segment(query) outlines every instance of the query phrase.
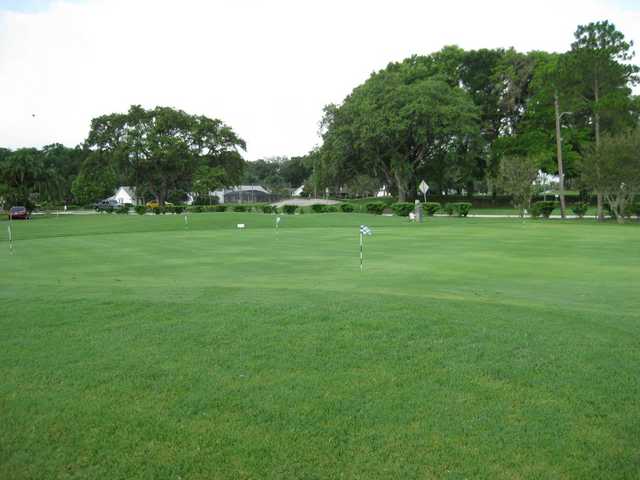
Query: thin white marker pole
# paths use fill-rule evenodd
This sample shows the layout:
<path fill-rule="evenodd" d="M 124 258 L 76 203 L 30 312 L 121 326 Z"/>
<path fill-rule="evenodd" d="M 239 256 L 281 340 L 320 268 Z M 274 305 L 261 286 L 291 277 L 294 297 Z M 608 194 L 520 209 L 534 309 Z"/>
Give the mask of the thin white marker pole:
<path fill-rule="evenodd" d="M 11 227 L 11 221 L 7 228 L 8 231 L 9 245 L 10 254 L 13 254 L 12 232 Z"/>
<path fill-rule="evenodd" d="M 361 273 L 363 270 L 363 235 L 361 231 L 360 233 L 360 267 Z"/>

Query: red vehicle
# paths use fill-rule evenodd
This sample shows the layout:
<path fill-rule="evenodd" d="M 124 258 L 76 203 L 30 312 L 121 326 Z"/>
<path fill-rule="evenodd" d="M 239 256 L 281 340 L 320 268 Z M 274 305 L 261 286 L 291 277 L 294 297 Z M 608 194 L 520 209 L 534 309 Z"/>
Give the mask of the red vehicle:
<path fill-rule="evenodd" d="M 9 211 L 8 215 L 10 220 L 24 219 L 25 220 L 30 218 L 29 212 L 28 211 L 26 207 L 22 206 L 13 206 Z"/>

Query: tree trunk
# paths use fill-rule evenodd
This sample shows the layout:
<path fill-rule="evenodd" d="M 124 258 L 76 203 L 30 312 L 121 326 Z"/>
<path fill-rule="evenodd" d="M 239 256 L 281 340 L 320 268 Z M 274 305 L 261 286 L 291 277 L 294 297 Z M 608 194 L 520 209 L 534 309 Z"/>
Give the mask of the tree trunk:
<path fill-rule="evenodd" d="M 598 150 L 600 147 L 600 116 L 598 111 L 599 105 L 599 85 L 597 77 L 594 80 L 594 92 L 595 104 L 594 119 L 595 135 L 596 149 Z M 603 197 L 602 193 L 597 192 L 597 217 L 598 221 L 604 221 L 603 201 Z"/>
<path fill-rule="evenodd" d="M 406 200 L 406 190 L 404 182 L 400 174 L 399 176 L 398 172 L 394 172 L 394 177 L 398 192 L 398 202 L 405 202 Z"/>
<path fill-rule="evenodd" d="M 557 90 L 554 93 L 555 120 L 556 126 L 556 135 L 557 157 L 559 181 L 559 192 L 561 216 L 564 220 L 566 207 L 565 203 L 564 186 L 563 157 L 562 159 L 562 143 L 560 119 L 559 102 Z"/>
<path fill-rule="evenodd" d="M 615 217 L 617 223 L 621 224 L 625 223 L 624 212 L 624 208 L 626 201 L 623 195 L 616 195 L 618 196 L 611 195 L 607 195 L 606 199 L 611 208 L 611 211 Z"/>

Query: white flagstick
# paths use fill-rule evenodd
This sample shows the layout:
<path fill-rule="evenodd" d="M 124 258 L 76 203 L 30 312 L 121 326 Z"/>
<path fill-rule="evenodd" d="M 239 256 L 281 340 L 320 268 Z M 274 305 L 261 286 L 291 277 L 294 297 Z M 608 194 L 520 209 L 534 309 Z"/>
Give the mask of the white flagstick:
<path fill-rule="evenodd" d="M 7 228 L 8 231 L 9 243 L 10 254 L 13 254 L 13 247 L 12 238 L 11 221 Z"/>
<path fill-rule="evenodd" d="M 363 234 L 361 230 L 360 232 L 360 267 L 361 273 L 363 270 Z"/>

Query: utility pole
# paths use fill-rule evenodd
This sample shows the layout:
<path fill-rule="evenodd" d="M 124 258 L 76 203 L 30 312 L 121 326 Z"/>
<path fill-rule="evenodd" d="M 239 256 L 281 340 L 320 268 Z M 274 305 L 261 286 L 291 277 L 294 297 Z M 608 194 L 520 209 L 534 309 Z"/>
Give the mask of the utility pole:
<path fill-rule="evenodd" d="M 557 159 L 558 164 L 559 186 L 560 207 L 561 211 L 561 216 L 564 220 L 566 214 L 565 213 L 566 209 L 564 187 L 564 172 L 562 152 L 561 120 L 562 116 L 567 114 L 571 114 L 573 112 L 564 112 L 560 113 L 557 89 L 554 93 L 554 103 L 555 113 L 556 133 Z"/>

